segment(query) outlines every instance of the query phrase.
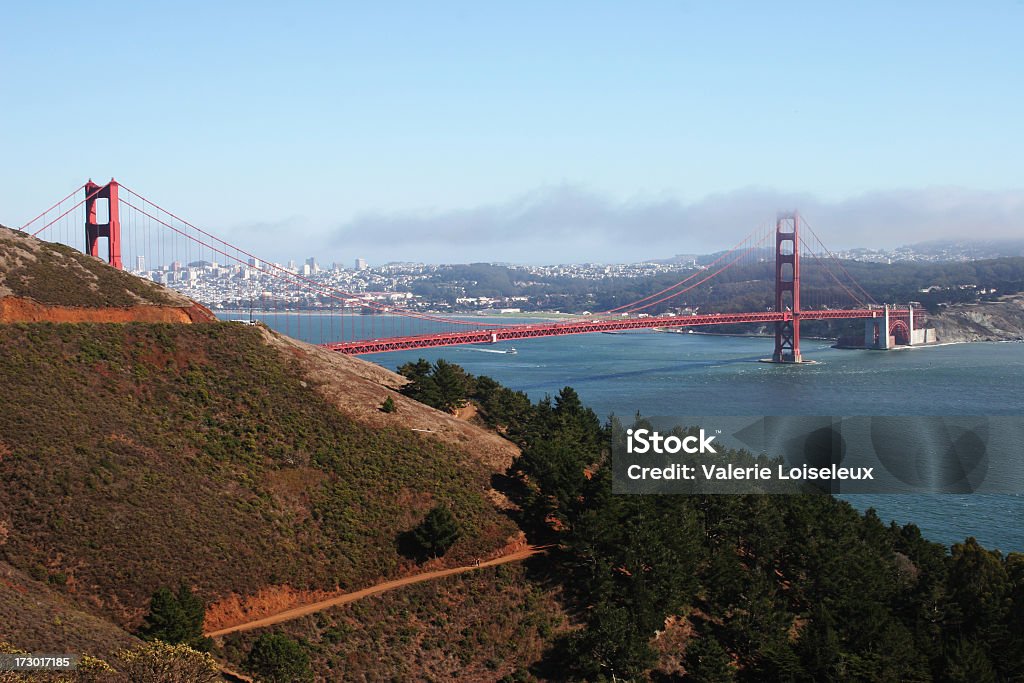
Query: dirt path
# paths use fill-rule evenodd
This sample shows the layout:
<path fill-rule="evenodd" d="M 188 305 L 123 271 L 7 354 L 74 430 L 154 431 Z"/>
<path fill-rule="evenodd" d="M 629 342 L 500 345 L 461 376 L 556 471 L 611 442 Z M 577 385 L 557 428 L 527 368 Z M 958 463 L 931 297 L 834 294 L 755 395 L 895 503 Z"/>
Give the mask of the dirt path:
<path fill-rule="evenodd" d="M 382 583 L 357 591 L 341 595 L 325 600 L 289 609 L 270 616 L 264 617 L 248 622 L 206 633 L 210 637 L 219 637 L 232 633 L 266 627 L 295 619 L 315 613 L 325 609 L 353 602 L 369 596 L 393 590 L 405 586 L 489 567 L 523 560 L 539 553 L 545 552 L 546 546 L 530 546 L 521 550 L 473 565 L 457 567 L 427 572 Z"/>

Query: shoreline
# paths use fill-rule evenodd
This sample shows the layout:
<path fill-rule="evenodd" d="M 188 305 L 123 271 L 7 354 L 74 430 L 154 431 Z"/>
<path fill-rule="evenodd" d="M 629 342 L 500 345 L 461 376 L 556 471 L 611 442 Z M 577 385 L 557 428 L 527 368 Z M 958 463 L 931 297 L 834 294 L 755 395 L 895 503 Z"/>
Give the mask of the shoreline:
<path fill-rule="evenodd" d="M 555 321 L 572 320 L 585 317 L 571 314 L 548 312 L 533 314 L 481 314 L 470 312 L 462 312 L 416 311 L 417 314 L 436 316 L 445 316 L 457 318 L 474 318 L 492 320 L 506 320 L 525 319 Z M 364 314 L 352 309 L 333 310 L 313 309 L 252 309 L 252 313 L 254 317 L 261 315 L 317 315 L 355 317 L 369 317 L 373 315 L 388 316 L 400 316 L 403 314 L 392 312 L 386 312 L 371 314 Z M 249 315 L 249 309 L 242 309 L 214 308 L 210 310 L 216 315 Z"/>

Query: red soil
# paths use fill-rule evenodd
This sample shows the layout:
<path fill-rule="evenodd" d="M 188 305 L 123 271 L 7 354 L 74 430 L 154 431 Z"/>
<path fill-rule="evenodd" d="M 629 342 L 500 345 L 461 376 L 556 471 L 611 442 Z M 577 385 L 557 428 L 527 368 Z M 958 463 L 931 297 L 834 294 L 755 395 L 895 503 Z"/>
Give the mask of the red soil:
<path fill-rule="evenodd" d="M 198 304 L 182 307 L 151 305 L 138 305 L 127 308 L 95 308 L 60 306 L 41 304 L 31 299 L 10 296 L 0 298 L 0 323 L 43 322 L 66 323 L 123 323 L 134 322 L 157 323 L 180 323 L 184 324 L 217 321 L 212 312 Z"/>

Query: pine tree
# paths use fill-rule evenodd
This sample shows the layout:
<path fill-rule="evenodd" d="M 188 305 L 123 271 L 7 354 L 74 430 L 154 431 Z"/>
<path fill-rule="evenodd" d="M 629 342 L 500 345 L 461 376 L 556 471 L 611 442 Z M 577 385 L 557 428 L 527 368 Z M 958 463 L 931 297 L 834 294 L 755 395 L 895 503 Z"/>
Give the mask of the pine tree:
<path fill-rule="evenodd" d="M 274 633 L 260 635 L 253 645 L 245 661 L 245 668 L 257 676 L 259 680 L 269 683 L 293 683 L 312 680 L 309 654 L 301 644 L 286 635 Z"/>
<path fill-rule="evenodd" d="M 184 614 L 174 593 L 168 587 L 160 587 L 152 594 L 149 611 L 140 630 L 140 635 L 147 640 L 158 640 L 173 644 L 182 642 L 186 637 L 187 628 L 185 622 Z"/>
<path fill-rule="evenodd" d="M 589 680 L 607 680 L 609 676 L 614 680 L 629 680 L 641 677 L 655 661 L 655 655 L 649 644 L 650 636 L 637 630 L 637 625 L 628 608 L 602 602 L 595 607 L 588 616 L 586 628 L 571 638 L 568 648 L 569 664 L 582 679 Z"/>
<path fill-rule="evenodd" d="M 433 407 L 439 407 L 439 395 L 437 384 L 432 375 L 432 367 L 429 361 L 421 358 L 416 363 L 406 363 L 398 368 L 398 373 L 410 380 L 400 389 L 401 393 L 417 401 Z"/>
<path fill-rule="evenodd" d="M 963 544 L 954 544 L 951 549 L 951 560 L 948 578 L 948 593 L 951 603 L 951 610 L 964 635 L 977 637 L 981 643 L 997 643 L 1003 635 L 1001 626 L 1009 612 L 1011 587 L 1000 553 L 984 549 L 973 537 L 968 537 Z"/>
<path fill-rule="evenodd" d="M 438 557 L 443 556 L 459 537 L 460 533 L 457 522 L 448 508 L 442 505 L 438 505 L 431 510 L 420 524 L 412 532 L 412 538 L 418 546 L 422 557 Z"/>
<path fill-rule="evenodd" d="M 994 683 L 999 680 L 994 669 L 991 661 L 985 653 L 985 648 L 972 640 L 962 640 L 953 647 L 947 658 L 944 674 L 945 679 L 951 683 Z"/>
<path fill-rule="evenodd" d="M 447 411 L 452 411 L 465 405 L 468 397 L 472 392 L 472 378 L 458 365 L 449 363 L 442 358 L 435 363 L 432 376 L 438 392 L 438 408 Z"/>
<path fill-rule="evenodd" d="M 176 594 L 165 586 L 156 590 L 151 599 L 149 612 L 145 618 L 139 634 L 146 640 L 157 640 L 171 644 L 182 643 L 201 650 L 208 650 L 211 645 L 210 640 L 203 635 L 203 627 L 205 607 L 201 599 L 182 580 Z"/>
<path fill-rule="evenodd" d="M 727 652 L 713 636 L 709 634 L 695 639 L 687 644 L 684 660 L 684 664 L 686 671 L 686 680 L 698 683 L 727 683 L 735 680 L 736 671 Z"/>

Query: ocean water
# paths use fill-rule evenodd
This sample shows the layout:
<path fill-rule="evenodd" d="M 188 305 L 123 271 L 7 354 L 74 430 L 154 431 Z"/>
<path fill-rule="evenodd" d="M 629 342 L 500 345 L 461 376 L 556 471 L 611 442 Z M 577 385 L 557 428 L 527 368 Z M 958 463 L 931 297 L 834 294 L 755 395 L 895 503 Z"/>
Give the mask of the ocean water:
<path fill-rule="evenodd" d="M 571 385 L 602 418 L 614 414 L 628 419 L 638 412 L 648 415 L 1024 415 L 1024 343 L 981 343 L 946 345 L 885 352 L 831 349 L 829 342 L 803 338 L 802 353 L 819 364 L 796 367 L 757 363 L 758 359 L 771 356 L 772 340 L 764 338 L 651 332 L 623 334 L 595 334 L 516 341 L 516 354 L 493 353 L 513 345 L 451 347 L 370 355 L 362 357 L 391 369 L 422 357 L 432 361 L 443 358 L 477 374 L 488 375 L 537 399 Z M 863 494 L 844 496 L 858 508 L 874 507 L 885 521 L 917 524 L 928 538 L 950 545 L 972 535 L 987 547 L 1024 552 L 1024 495 L 927 495 Z M 303 339 L 318 343 L 320 326 L 307 324 Z M 278 321 L 269 316 L 265 321 L 275 328 Z"/>

